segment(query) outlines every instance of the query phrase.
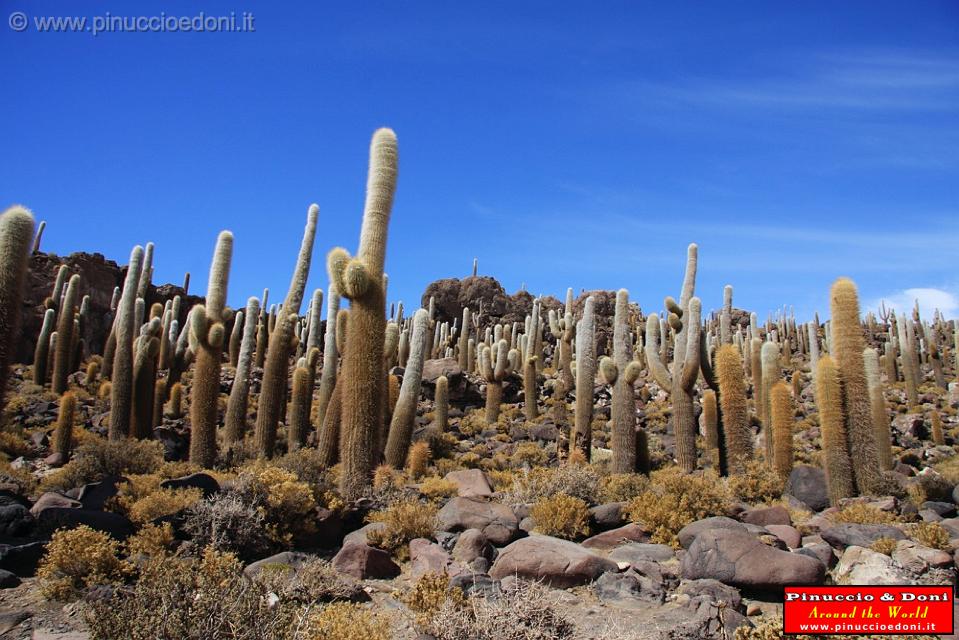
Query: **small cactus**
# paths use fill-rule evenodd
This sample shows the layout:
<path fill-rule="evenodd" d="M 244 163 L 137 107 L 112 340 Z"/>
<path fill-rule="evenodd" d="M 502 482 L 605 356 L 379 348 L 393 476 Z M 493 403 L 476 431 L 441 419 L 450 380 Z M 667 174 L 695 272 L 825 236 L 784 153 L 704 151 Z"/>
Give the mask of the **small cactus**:
<path fill-rule="evenodd" d="M 66 463 L 69 459 L 72 451 L 73 437 L 73 431 L 77 406 L 77 399 L 73 392 L 67 392 L 61 395 L 58 416 L 53 441 L 53 451 L 61 455 L 61 462 Z"/>

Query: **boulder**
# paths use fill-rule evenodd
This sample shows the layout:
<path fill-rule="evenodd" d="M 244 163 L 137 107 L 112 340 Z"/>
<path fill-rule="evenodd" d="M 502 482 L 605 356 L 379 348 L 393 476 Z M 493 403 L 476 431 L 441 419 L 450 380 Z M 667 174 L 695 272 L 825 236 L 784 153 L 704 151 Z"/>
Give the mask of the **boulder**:
<path fill-rule="evenodd" d="M 892 558 L 885 555 L 860 546 L 850 546 L 844 552 L 840 558 L 833 572 L 834 578 L 837 584 L 871 585 L 883 585 L 908 584 L 911 579 L 908 573 L 896 565 Z"/>
<path fill-rule="evenodd" d="M 821 530 L 820 535 L 825 541 L 835 548 L 840 549 L 851 546 L 868 547 L 877 540 L 881 538 L 890 538 L 896 540 L 901 540 L 906 538 L 905 534 L 896 526 L 881 524 L 865 524 L 841 523 Z"/>
<path fill-rule="evenodd" d="M 801 534 L 793 527 L 788 525 L 774 524 L 768 524 L 765 528 L 771 533 L 781 540 L 791 549 L 795 549 L 801 547 Z"/>
<path fill-rule="evenodd" d="M 615 562 L 626 562 L 632 564 L 645 561 L 666 562 L 675 558 L 675 551 L 667 545 L 648 543 L 632 543 L 618 546 L 609 553 L 608 557 Z"/>
<path fill-rule="evenodd" d="M 82 503 L 57 492 L 46 492 L 37 499 L 35 504 L 31 507 L 30 512 L 34 517 L 38 517 L 43 510 L 50 508 L 82 508 Z"/>
<path fill-rule="evenodd" d="M 502 549 L 490 572 L 491 577 L 498 579 L 514 576 L 531 580 L 540 580 L 555 587 L 570 587 L 589 583 L 608 571 L 617 571 L 618 567 L 615 563 L 572 542 L 547 536 L 535 535 L 517 541 Z"/>
<path fill-rule="evenodd" d="M 8 570 L 0 569 L 0 589 L 15 588 L 21 584 L 20 578 Z"/>
<path fill-rule="evenodd" d="M 350 543 L 344 545 L 332 560 L 333 567 L 340 572 L 361 580 L 366 579 L 389 579 L 400 575 L 400 567 L 394 563 L 388 552 L 360 543 Z"/>
<path fill-rule="evenodd" d="M 452 557 L 439 545 L 423 538 L 418 538 L 410 541 L 409 546 L 411 569 L 411 573 L 415 578 L 428 573 L 446 574 L 451 575 L 462 571 L 458 568 L 454 568 Z"/>
<path fill-rule="evenodd" d="M 45 552 L 46 542 L 39 541 L 20 545 L 0 545 L 0 569 L 8 571 L 22 578 L 35 575 L 39 563 Z"/>
<path fill-rule="evenodd" d="M 649 534 L 641 524 L 631 523 L 618 528 L 607 531 L 591 537 L 582 542 L 583 547 L 599 551 L 608 551 L 625 544 L 643 542 L 649 542 Z"/>
<path fill-rule="evenodd" d="M 601 575 L 592 586 L 597 597 L 606 602 L 614 602 L 624 605 L 633 605 L 650 602 L 661 603 L 665 597 L 665 593 L 661 585 L 657 585 L 655 581 L 646 576 L 640 574 L 631 568 L 623 573 L 608 572 Z"/>
<path fill-rule="evenodd" d="M 98 482 L 86 484 L 81 488 L 77 498 L 83 505 L 83 509 L 94 510 L 103 510 L 107 501 L 117 495 L 119 483 L 125 481 L 125 478 L 118 476 L 110 476 Z"/>
<path fill-rule="evenodd" d="M 741 514 L 741 520 L 745 523 L 766 527 L 769 525 L 782 525 L 791 526 L 792 522 L 789 512 L 783 507 L 778 505 L 770 507 L 761 507 L 747 510 Z"/>
<path fill-rule="evenodd" d="M 827 569 L 831 569 L 835 564 L 837 559 L 832 547 L 827 542 L 815 542 L 817 543 L 808 544 L 797 550 L 796 552 L 819 560 Z"/>
<path fill-rule="evenodd" d="M 85 525 L 95 530 L 103 532 L 118 540 L 123 541 L 135 532 L 135 527 L 129 519 L 119 514 L 111 512 L 86 509 L 51 507 L 41 512 L 37 520 L 38 530 L 42 533 L 50 535 L 58 529 L 72 529 L 82 525 Z"/>
<path fill-rule="evenodd" d="M 923 546 L 911 540 L 899 540 L 891 556 L 896 563 L 905 569 L 917 575 L 924 573 L 931 568 L 945 568 L 952 565 L 952 558 L 948 552 Z"/>
<path fill-rule="evenodd" d="M 622 512 L 625 502 L 614 502 L 592 507 L 588 510 L 595 530 L 604 531 L 622 526 L 625 522 Z"/>
<path fill-rule="evenodd" d="M 200 489 L 203 493 L 203 498 L 208 498 L 220 491 L 219 483 L 211 476 L 205 473 L 200 472 L 178 478 L 165 480 L 160 483 L 160 488 L 172 488 L 176 489 L 185 488 L 193 488 Z"/>
<path fill-rule="evenodd" d="M 469 564 L 478 558 L 491 559 L 494 551 L 482 531 L 475 529 L 468 529 L 460 534 L 457 539 L 452 551 L 452 557 L 456 560 L 465 564 Z"/>
<path fill-rule="evenodd" d="M 809 465 L 796 465 L 791 472 L 784 492 L 804 503 L 811 510 L 817 512 L 829 507 L 829 501 L 825 473 L 821 468 Z"/>
<path fill-rule="evenodd" d="M 735 520 L 724 516 L 715 516 L 696 521 L 687 525 L 680 530 L 677 535 L 680 545 L 684 548 L 688 549 L 693 542 L 696 536 L 702 532 L 713 529 L 732 529 L 742 531 L 746 531 L 745 525 Z"/>
<path fill-rule="evenodd" d="M 274 555 L 254 562 L 246 566 L 243 571 L 244 575 L 248 578 L 254 578 L 265 569 L 288 569 L 292 574 L 305 564 L 316 557 L 308 554 L 290 551 L 286 551 Z"/>
<path fill-rule="evenodd" d="M 457 485 L 457 495 L 461 497 L 488 497 L 492 495 L 493 491 L 489 481 L 483 471 L 478 469 L 467 469 L 447 473 L 444 479 L 453 482 Z"/>
<path fill-rule="evenodd" d="M 10 537 L 15 538 L 28 535 L 33 528 L 34 518 L 30 511 L 30 503 L 18 496 L 3 492 L 7 495 L 0 495 L 0 537 L 6 538 Z"/>
<path fill-rule="evenodd" d="M 457 497 L 450 500 L 439 512 L 437 516 L 440 530 L 452 532 L 462 531 L 468 529 L 479 529 L 492 544 L 503 545 L 509 543 L 517 533 L 519 522 L 516 516 L 510 508 L 500 503 L 488 502 L 478 498 Z"/>
<path fill-rule="evenodd" d="M 698 534 L 681 561 L 681 577 L 689 580 L 711 578 L 733 586 L 762 590 L 777 589 L 788 584 L 822 584 L 825 574 L 825 568 L 819 561 L 804 555 L 782 551 L 764 544 L 749 532 L 733 529 L 710 529 Z"/>

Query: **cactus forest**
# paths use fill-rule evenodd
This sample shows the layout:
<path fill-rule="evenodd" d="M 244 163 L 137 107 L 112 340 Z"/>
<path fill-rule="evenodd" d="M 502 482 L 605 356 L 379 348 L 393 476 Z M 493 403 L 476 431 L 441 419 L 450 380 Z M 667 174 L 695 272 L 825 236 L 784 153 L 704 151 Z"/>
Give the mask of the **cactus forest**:
<path fill-rule="evenodd" d="M 474 261 L 471 276 L 430 283 L 415 310 L 391 299 L 385 265 L 401 155 L 395 132 L 380 128 L 372 138 L 361 228 L 356 248 L 324 247 L 320 207 L 310 204 L 285 298 L 264 290 L 237 309 L 228 305 L 234 243 L 250 241 L 223 229 L 212 244 L 206 294 L 152 282 L 155 245 L 134 246 L 112 292 L 84 277 L 90 270 L 80 259 L 43 253 L 43 224 L 25 206 L 13 205 L 0 218 L 0 390 L 3 394 L 0 576 L 4 631 L 55 620 L 61 631 L 92 639 L 467 639 L 779 638 L 783 585 L 955 583 L 959 500 L 959 325 L 915 308 L 864 310 L 854 281 L 840 276 L 819 296 L 823 317 L 798 318 L 787 308 L 765 316 L 736 306 L 734 284 L 724 287 L 721 309 L 704 308 L 696 278 L 710 258 L 689 243 L 683 271 L 656 273 L 674 284 L 675 296 L 651 301 L 640 291 L 566 291 L 563 299 L 521 291 L 511 296 Z M 48 289 L 35 302 L 25 298 L 28 281 Z M 308 292 L 308 276 L 320 271 L 329 284 Z M 105 316 L 94 311 L 98 295 L 109 304 Z"/>

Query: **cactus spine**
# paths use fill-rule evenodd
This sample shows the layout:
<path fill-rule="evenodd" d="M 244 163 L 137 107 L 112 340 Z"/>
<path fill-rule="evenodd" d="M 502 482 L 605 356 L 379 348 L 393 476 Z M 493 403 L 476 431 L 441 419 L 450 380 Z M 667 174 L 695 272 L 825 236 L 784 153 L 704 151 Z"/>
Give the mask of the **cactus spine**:
<path fill-rule="evenodd" d="M 77 405 L 77 399 L 73 392 L 66 392 L 61 396 L 58 417 L 55 430 L 53 446 L 53 452 L 61 454 L 61 460 L 64 464 L 69 460 L 72 449 L 73 430 Z"/>
<path fill-rule="evenodd" d="M 770 411 L 771 427 L 771 433 L 773 440 L 773 468 L 782 478 L 787 478 L 792 470 L 794 461 L 793 444 L 793 433 L 795 413 L 795 406 L 791 392 L 787 384 L 782 381 L 777 381 L 770 389 L 770 397 L 771 407 Z"/>
<path fill-rule="evenodd" d="M 597 366 L 595 354 L 595 331 L 594 300 L 590 295 L 585 301 L 583 315 L 576 327 L 576 351 L 575 370 L 575 414 L 570 453 L 578 450 L 588 462 L 591 456 L 591 452 L 594 382 Z"/>
<path fill-rule="evenodd" d="M 613 358 L 603 357 L 599 367 L 607 383 L 612 386 L 611 418 L 612 428 L 612 473 L 631 473 L 637 471 L 638 460 L 634 394 L 633 387 L 641 371 L 639 363 L 632 360 L 632 350 L 628 321 L 628 312 L 629 296 L 627 289 L 621 289 L 617 292 L 614 316 Z M 648 468 L 641 471 L 648 472 Z"/>
<path fill-rule="evenodd" d="M 357 256 L 352 259 L 344 249 L 334 249 L 328 256 L 328 269 L 337 291 L 351 301 L 341 382 L 342 387 L 341 458 L 343 464 L 340 482 L 340 493 L 347 501 L 359 497 L 369 485 L 372 476 L 377 422 L 382 416 L 383 350 L 385 327 L 385 296 L 383 274 L 388 226 L 396 186 L 398 154 L 395 134 L 390 129 L 380 129 L 374 134 L 371 145 L 367 194 Z"/>
<path fill-rule="evenodd" d="M 725 442 L 725 449 L 728 473 L 733 474 L 741 474 L 745 472 L 746 466 L 753 458 L 753 443 L 746 398 L 746 389 L 742 361 L 738 348 L 734 345 L 722 345 L 714 356 L 714 364 L 719 387 L 719 400 L 722 417 L 723 432 L 721 442 Z"/>
<path fill-rule="evenodd" d="M 266 354 L 266 360 L 258 406 L 255 433 L 257 455 L 262 458 L 270 458 L 273 454 L 279 421 L 284 413 L 290 355 L 294 346 L 296 322 L 304 294 L 309 271 L 319 211 L 318 205 L 309 206 L 306 225 L 299 253 L 287 296 L 282 308 L 278 314 L 275 327 L 269 338 Z"/>
<path fill-rule="evenodd" d="M 831 292 L 831 329 L 834 353 L 843 392 L 843 411 L 846 421 L 846 429 L 853 466 L 855 485 L 861 493 L 875 494 L 881 490 L 881 479 L 875 432 L 865 371 L 863 354 L 865 343 L 859 315 L 858 295 L 854 282 L 845 278 L 840 278 L 833 285 Z"/>
<path fill-rule="evenodd" d="M 223 314 L 227 293 L 229 273 L 233 247 L 233 236 L 228 230 L 219 234 L 210 271 L 205 305 L 197 305 L 192 309 L 190 330 L 196 343 L 195 355 L 196 359 L 190 405 L 192 425 L 189 456 L 190 462 L 204 468 L 211 468 L 216 458 L 216 435 L 222 350 L 225 337 L 225 330 Z"/>
<path fill-rule="evenodd" d="M 7 386 L 7 380 L 10 375 L 10 361 L 15 349 L 14 345 L 20 325 L 21 306 L 23 299 L 23 287 L 27 272 L 27 265 L 33 240 L 33 215 L 23 207 L 13 206 L 6 210 L 0 218 L 0 412 L 4 409 Z"/>
<path fill-rule="evenodd" d="M 852 466 L 849 453 L 845 422 L 842 410 L 842 392 L 840 384 L 838 367 L 831 356 L 822 356 L 819 361 L 816 374 L 816 402 L 819 413 L 823 453 L 830 502 L 834 507 L 844 498 L 852 497 L 854 493 Z"/>
<path fill-rule="evenodd" d="M 248 299 L 244 317 L 250 319 L 243 324 L 243 334 L 237 361 L 235 378 L 231 390 L 227 406 L 225 421 L 225 434 L 227 444 L 231 444 L 242 440 L 246 431 L 247 412 L 249 392 L 249 380 L 257 327 L 257 320 L 260 311 L 259 302 L 255 296 Z"/>
<path fill-rule="evenodd" d="M 73 352 L 71 348 L 73 344 L 75 307 L 78 301 L 79 293 L 80 275 L 73 275 L 69 280 L 60 310 L 57 325 L 58 342 L 54 356 L 54 363 L 52 385 L 53 392 L 59 395 L 63 394 L 67 389 L 67 378 L 71 371 L 71 366 L 73 359 Z"/>
<path fill-rule="evenodd" d="M 428 313 L 421 308 L 414 314 L 410 356 L 405 369 L 397 403 L 392 416 L 385 453 L 385 462 L 396 469 L 402 469 L 406 460 L 412 437 L 412 432 L 421 382 L 426 343 L 426 334 L 428 330 Z"/>
<path fill-rule="evenodd" d="M 46 383 L 48 371 L 47 364 L 51 334 L 52 334 L 55 321 L 56 312 L 52 309 L 47 309 L 44 314 L 44 318 L 38 339 L 36 345 L 34 355 L 33 378 L 35 384 L 42 386 Z"/>
<path fill-rule="evenodd" d="M 116 340 L 112 370 L 109 439 L 118 440 L 127 436 L 132 415 L 133 353 L 133 341 L 136 328 L 135 322 L 136 290 L 142 266 L 143 248 L 136 245 L 132 250 L 117 313 L 115 328 Z"/>

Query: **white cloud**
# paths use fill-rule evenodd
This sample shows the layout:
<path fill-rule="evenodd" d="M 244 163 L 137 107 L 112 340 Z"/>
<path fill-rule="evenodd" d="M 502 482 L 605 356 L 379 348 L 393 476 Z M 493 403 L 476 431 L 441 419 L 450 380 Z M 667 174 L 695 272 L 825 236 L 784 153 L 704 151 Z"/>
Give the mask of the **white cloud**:
<path fill-rule="evenodd" d="M 932 319 L 934 310 L 938 309 L 947 319 L 959 317 L 959 295 L 953 292 L 936 288 L 920 288 L 907 289 L 883 296 L 870 304 L 867 309 L 876 311 L 881 303 L 899 313 L 909 313 L 918 299 L 920 315 L 926 319 Z"/>

